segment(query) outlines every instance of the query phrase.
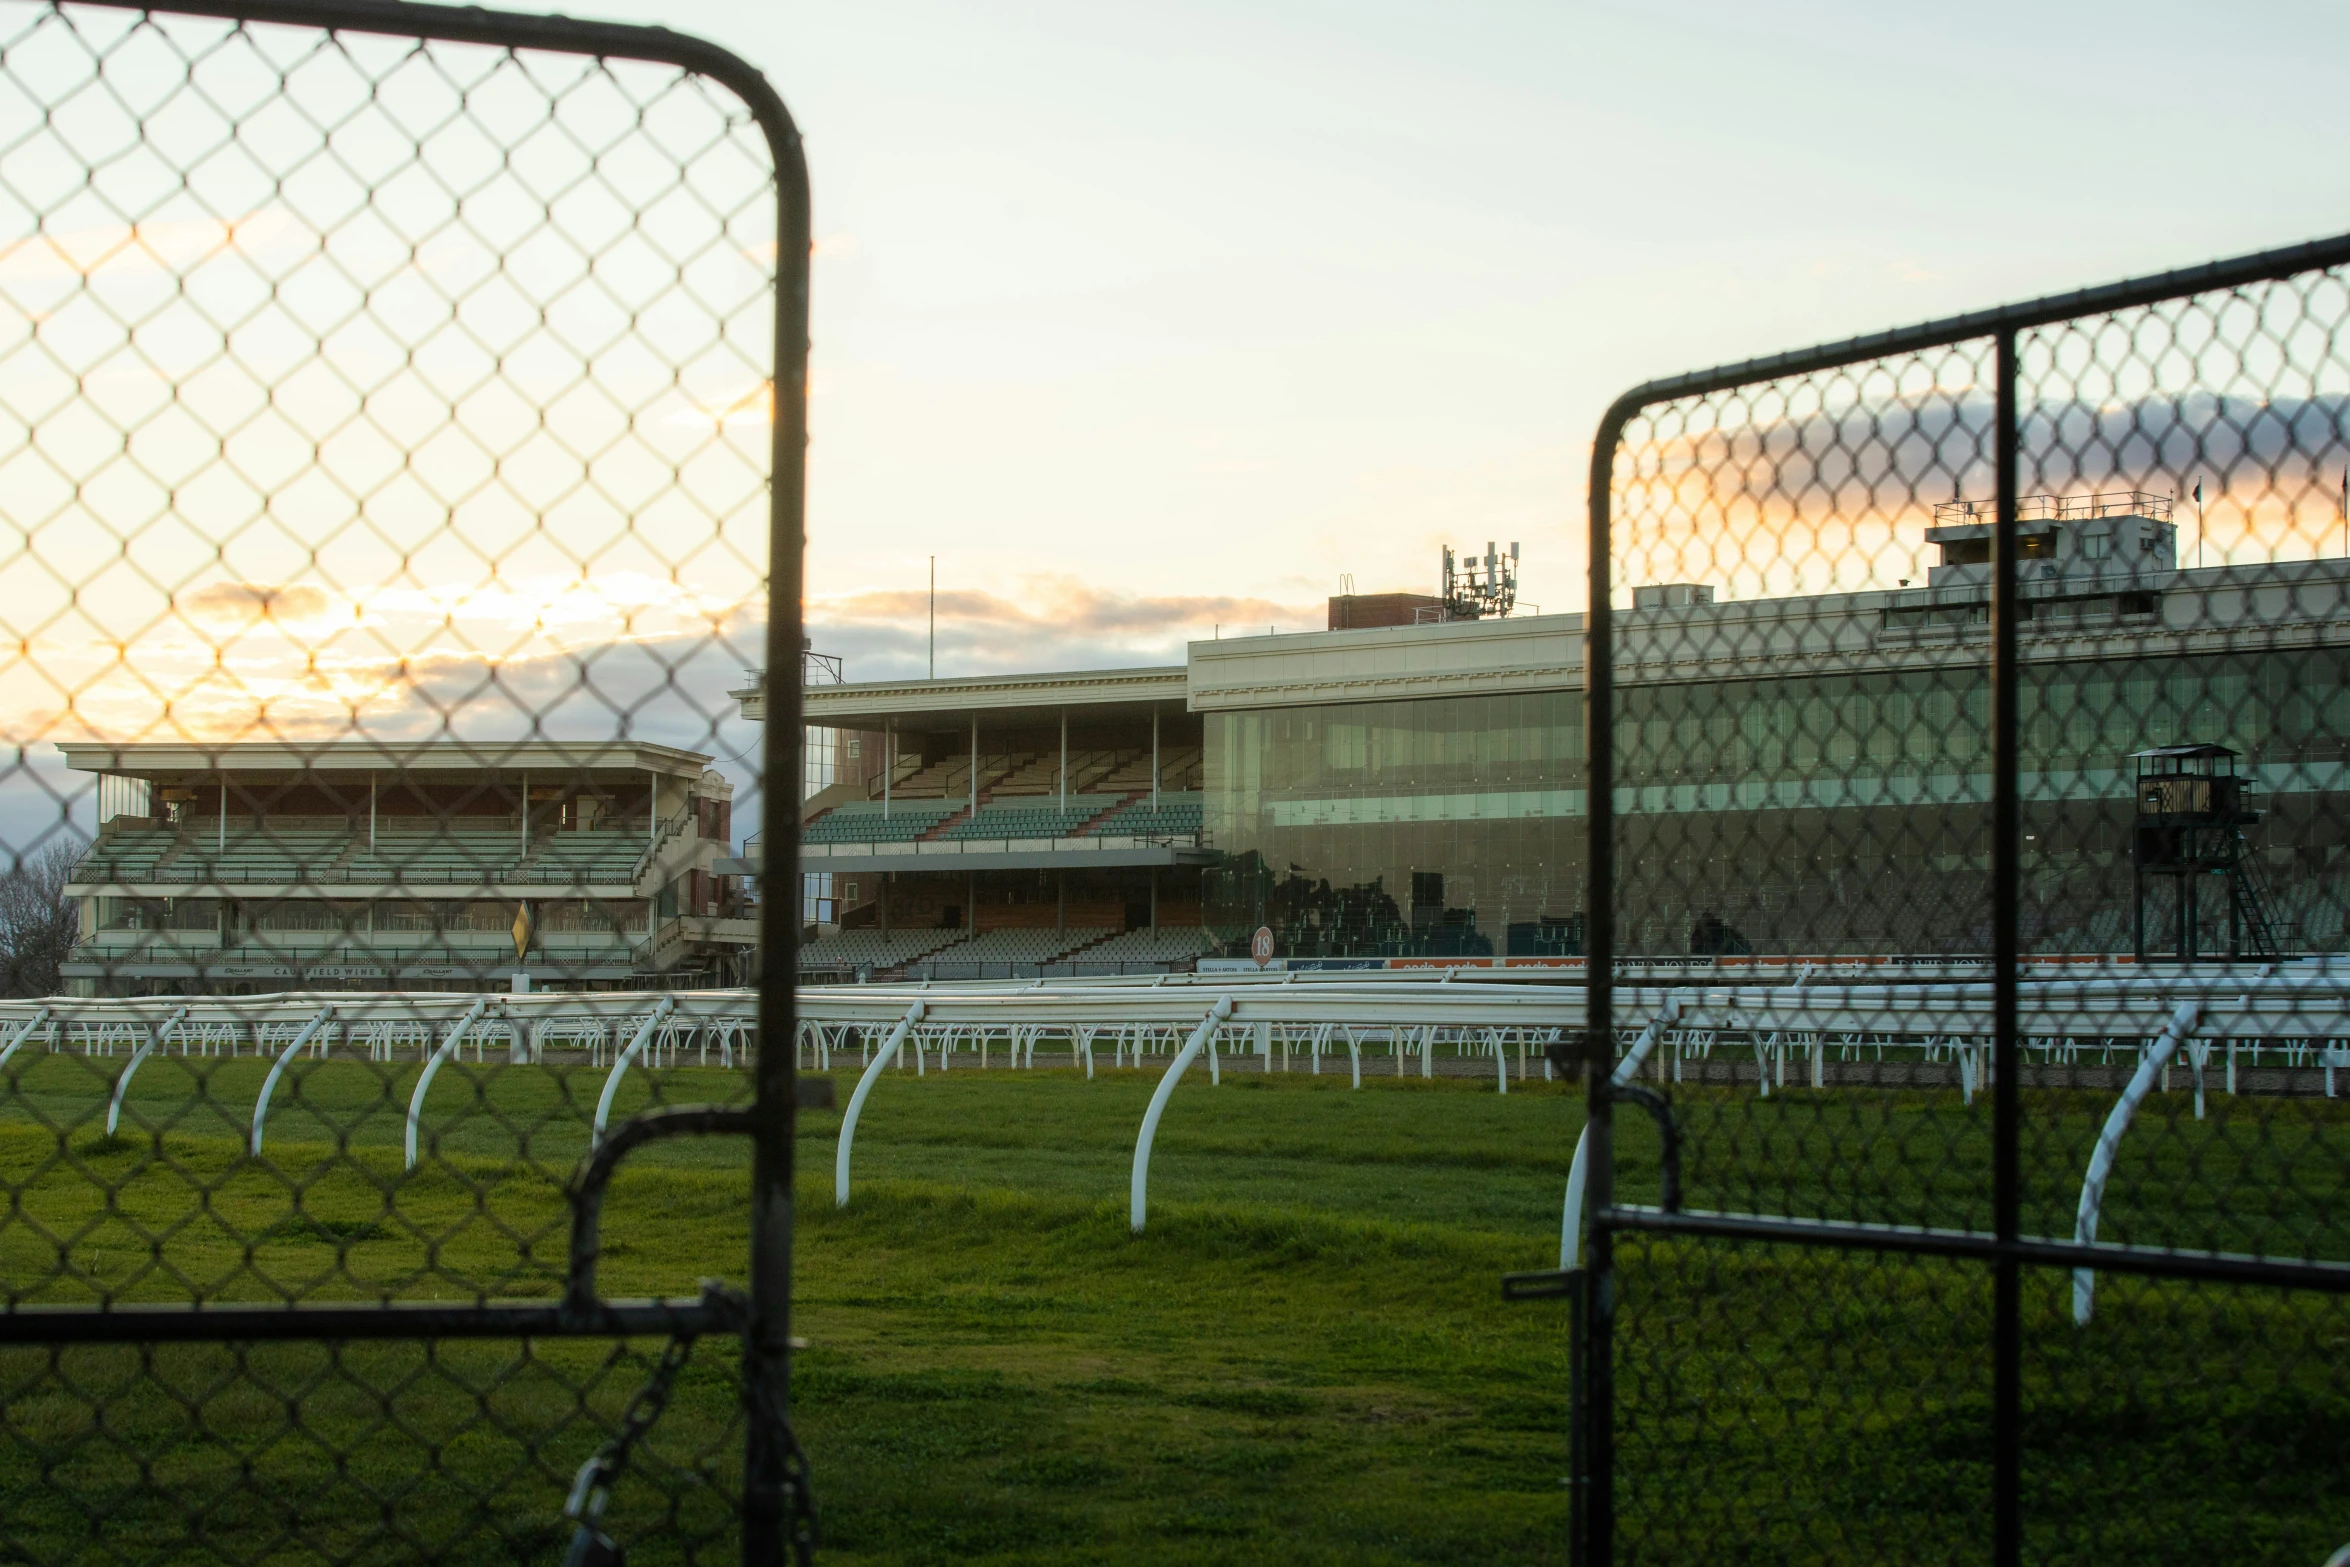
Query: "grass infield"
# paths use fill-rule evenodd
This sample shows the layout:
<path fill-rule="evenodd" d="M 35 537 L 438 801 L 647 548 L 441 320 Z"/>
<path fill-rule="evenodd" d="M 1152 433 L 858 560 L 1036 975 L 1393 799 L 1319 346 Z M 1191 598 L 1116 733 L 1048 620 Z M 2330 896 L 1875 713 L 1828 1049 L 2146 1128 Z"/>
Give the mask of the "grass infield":
<path fill-rule="evenodd" d="M 1564 1560 L 1568 1318 L 1563 1302 L 1504 1305 L 1497 1276 L 1555 1262 L 1561 1187 L 1582 1104 L 1562 1086 L 1406 1078 L 1198 1073 L 1179 1090 L 1158 1139 L 1148 1233 L 1129 1234 L 1124 1199 L 1135 1128 L 1159 1072 L 967 1071 L 881 1081 L 858 1131 L 853 1203 L 832 1205 L 836 1115 L 804 1118 L 795 1415 L 815 1473 L 828 1561 L 1452 1562 Z M 424 1167 L 403 1173 L 399 1139 L 416 1064 L 303 1063 L 279 1089 L 262 1162 L 243 1152 L 260 1062 L 156 1057 L 140 1071 L 117 1139 L 99 1135 L 116 1060 L 30 1055 L 0 1087 L 0 1271 L 20 1300 L 211 1300 L 553 1293 L 567 1235 L 561 1195 L 604 1075 L 584 1068 L 451 1066 L 432 1090 Z M 641 1381 L 654 1344 L 504 1343 L 0 1351 L 0 1560 L 555 1560 L 568 1475 Z M 1988 1286 L 1978 1268 L 1711 1244 L 1628 1242 L 1622 1250 L 1618 1485 L 1631 1561 L 1979 1561 L 1987 1538 Z M 2319 1561 L 2350 1534 L 2350 1313 L 2330 1298 L 2104 1278 L 2091 1328 L 2072 1328 L 2066 1275 L 2026 1276 L 2029 1508 L 2036 1561 Z M 1963 1224 L 1983 1211 L 1984 1120 L 1953 1093 L 1788 1090 L 1761 1101 L 1751 1089 L 1677 1089 L 1691 1205 Z M 2105 1238 L 2305 1246 L 2338 1256 L 2350 1107 L 2218 1098 L 2199 1122 L 2184 1091 L 2151 1102 L 2111 1194 Z M 715 1141 L 650 1148 L 621 1175 L 607 1209 L 606 1293 L 690 1293 L 700 1276 L 741 1277 L 743 1150 Z M 706 1344 L 608 1517 L 636 1562 L 727 1559 L 736 1446 L 731 1345 Z M 2107 1094 L 2032 1095 L 2031 1214 L 2063 1229 Z M 615 1111 L 740 1095 L 741 1074 L 688 1067 L 633 1077 Z M 1629 1194 L 1654 1192 L 1655 1133 L 1626 1123 Z"/>

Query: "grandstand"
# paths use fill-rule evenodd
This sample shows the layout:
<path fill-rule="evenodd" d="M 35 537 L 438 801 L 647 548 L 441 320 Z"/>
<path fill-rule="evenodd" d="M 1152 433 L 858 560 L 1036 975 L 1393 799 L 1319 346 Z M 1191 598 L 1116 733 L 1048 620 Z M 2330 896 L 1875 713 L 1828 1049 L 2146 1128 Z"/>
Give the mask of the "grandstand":
<path fill-rule="evenodd" d="M 1206 811 L 1202 728 L 1183 700 L 1181 671 L 1131 670 L 1048 676 L 831 685 L 809 689 L 803 703 L 808 723 L 831 730 L 836 780 L 805 802 L 799 868 L 825 888 L 810 903 L 831 913 L 801 950 L 801 970 L 813 978 L 904 968 L 965 978 L 1084 960 L 1087 949 L 1131 931 L 1149 932 L 1160 919 L 1197 931 Z M 763 717 L 764 689 L 757 681 L 738 694 L 746 717 Z M 1161 966 L 1190 961 L 1197 938 L 1171 943 L 1182 955 Z"/>
<path fill-rule="evenodd" d="M 1181 666 L 841 684 L 806 693 L 805 720 L 840 737 L 843 781 L 813 802 L 801 871 L 832 876 L 842 928 L 959 930 L 966 940 L 929 958 L 1014 963 L 1239 960 L 1265 927 L 1281 963 L 1574 962 L 1584 947 L 1582 617 L 1538 614 L 1193 642 Z M 1923 566 L 1898 588 L 1741 600 L 1725 584 L 1636 584 L 1619 616 L 1619 852 L 1631 892 L 1618 927 L 1627 952 L 1651 957 L 1971 953 L 1983 946 L 1987 584 L 1982 522 L 1924 525 L 1901 542 Z M 2038 952 L 2092 955 L 2132 950 L 2129 756 L 2149 746 L 2211 743 L 2239 754 L 2261 818 L 2239 857 L 2290 953 L 2350 947 L 2350 859 L 2333 824 L 2350 811 L 2342 690 L 2350 689 L 2350 563 L 2339 557 L 2182 569 L 2168 499 L 2131 492 L 2036 499 L 2023 622 L 2025 784 Z M 1043 954 L 1047 938 L 996 932 L 1107 930 L 1102 942 Z M 919 828 L 875 825 L 920 808 Z M 1897 908 L 1866 890 L 1898 883 Z"/>
<path fill-rule="evenodd" d="M 355 741 L 310 746 L 268 742 L 210 746 L 66 744 L 68 766 L 107 778 L 109 813 L 65 889 L 79 905 L 79 938 L 62 971 L 75 994 L 234 993 L 293 988 L 565 988 L 737 981 L 747 975 L 755 927 L 738 881 L 717 869 L 730 829 L 731 786 L 700 754 L 638 744 L 473 746 L 447 742 L 393 748 Z"/>

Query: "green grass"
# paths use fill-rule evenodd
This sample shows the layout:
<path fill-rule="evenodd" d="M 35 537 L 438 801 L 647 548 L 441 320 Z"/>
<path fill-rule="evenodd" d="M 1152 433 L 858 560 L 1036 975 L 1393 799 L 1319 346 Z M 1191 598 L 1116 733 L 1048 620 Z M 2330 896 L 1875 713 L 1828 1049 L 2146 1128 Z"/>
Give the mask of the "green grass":
<path fill-rule="evenodd" d="M 795 1421 L 814 1468 L 829 1561 L 1443 1562 L 1564 1560 L 1568 1314 L 1562 1302 L 1504 1305 L 1498 1275 L 1551 1265 L 1580 1096 L 1534 1082 L 1502 1099 L 1487 1082 L 1234 1074 L 1180 1090 L 1158 1140 L 1148 1232 L 1129 1234 L 1124 1205 L 1134 1132 L 1157 1072 L 935 1072 L 880 1082 L 857 1135 L 854 1202 L 832 1207 L 835 1115 L 805 1117 L 796 1282 Z M 555 1560 L 567 1476 L 637 1387 L 654 1344 L 417 1344 L 0 1351 L 0 1560 Z M 415 1064 L 306 1063 L 281 1087 L 264 1163 L 242 1153 L 257 1062 L 153 1060 L 141 1071 L 118 1139 L 99 1136 L 114 1061 L 33 1056 L 0 1104 L 0 1275 L 21 1299 L 252 1299 L 552 1293 L 567 1229 L 560 1195 L 603 1078 L 585 1069 L 452 1067 L 433 1088 L 426 1167 L 402 1173 L 399 1136 Z M 1987 1534 L 1988 1287 L 1973 1268 L 1711 1244 L 1627 1242 L 1622 1252 L 1619 1435 L 1627 1560 L 1797 1562 L 1978 1560 Z M 2350 1537 L 2350 1314 L 2325 1298 L 2105 1278 L 2091 1330 L 2071 1328 L 2064 1277 L 2027 1278 L 2028 1487 L 2038 1560 L 2316 1561 Z M 1981 1204 L 1985 1122 L 1951 1095 L 1678 1090 L 1691 1203 L 1960 1223 Z M 2179 1095 L 2155 1101 L 2117 1181 L 2107 1233 L 2341 1238 L 2345 1107 L 2216 1099 L 2201 1123 Z M 713 1140 L 648 1148 L 615 1183 L 602 1278 L 607 1294 L 688 1293 L 702 1274 L 740 1277 L 745 1238 L 743 1150 Z M 707 1344 L 610 1516 L 636 1561 L 727 1560 L 735 1446 L 731 1345 Z M 2065 1221 L 2105 1096 L 2034 1096 L 2033 1209 Z M 635 1076 L 616 1110 L 739 1095 L 740 1074 L 687 1069 Z M 1629 1193 L 1654 1193 L 1655 1133 L 1626 1123 Z"/>

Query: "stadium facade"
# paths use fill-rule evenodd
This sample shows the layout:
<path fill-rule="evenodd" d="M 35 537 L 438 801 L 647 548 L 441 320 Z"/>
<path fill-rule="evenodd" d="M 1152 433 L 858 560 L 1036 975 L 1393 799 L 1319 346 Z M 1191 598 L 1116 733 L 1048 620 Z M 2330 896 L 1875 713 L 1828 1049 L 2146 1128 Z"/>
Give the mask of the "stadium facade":
<path fill-rule="evenodd" d="M 1573 963 L 1582 948 L 1584 769 L 1582 616 L 1527 615 L 1193 642 L 1179 667 L 832 685 L 807 692 L 807 722 L 834 731 L 840 779 L 809 802 L 802 871 L 833 876 L 835 914 L 805 951 L 810 974 L 1048 972 L 1244 955 L 1260 927 L 1289 964 Z M 1644 585 L 1618 613 L 1618 806 L 1627 899 L 1618 916 L 1628 954 L 1955 956 L 1988 948 L 1988 520 L 1964 504 L 1943 508 L 1925 539 L 1942 556 L 1920 587 L 1728 601 L 1702 583 Z M 2020 524 L 2028 946 L 2050 956 L 2130 953 L 2142 889 L 2132 873 L 2133 755 L 2151 746 L 2225 745 L 2266 813 L 2244 848 L 2244 873 L 2284 950 L 2341 950 L 2349 905 L 2342 826 L 2350 816 L 2350 559 L 2183 569 L 2168 499 L 2130 493 L 2028 501 Z"/>
<path fill-rule="evenodd" d="M 64 744 L 68 766 L 98 776 L 98 834 L 65 888 L 79 908 L 78 939 L 62 969 L 69 994 L 243 994 L 293 989 L 586 989 L 733 983 L 747 979 L 756 930 L 738 881 L 719 872 L 731 828 L 731 785 L 702 754 L 640 743 L 282 742 L 209 744 Z"/>

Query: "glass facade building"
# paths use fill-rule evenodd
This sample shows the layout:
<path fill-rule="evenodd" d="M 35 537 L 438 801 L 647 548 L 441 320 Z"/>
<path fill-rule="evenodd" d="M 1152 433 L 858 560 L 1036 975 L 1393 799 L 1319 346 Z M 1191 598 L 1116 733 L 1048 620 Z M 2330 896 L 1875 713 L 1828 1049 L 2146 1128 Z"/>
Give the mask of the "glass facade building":
<path fill-rule="evenodd" d="M 1617 740 L 1623 947 L 1629 954 L 1976 954 L 1988 948 L 1988 691 L 1976 648 L 1953 647 L 1948 662 L 1904 669 L 1687 683 L 1641 680 L 1620 686 Z M 1266 924 L 1284 956 L 1557 956 L 1581 949 L 1585 783 L 1581 693 L 1561 692 L 1288 707 L 1210 714 L 1205 731 L 1208 841 L 1222 856 L 1207 878 L 1206 920 L 1233 951 Z M 2251 837 L 2249 863 L 2285 951 L 2340 951 L 2345 945 L 2344 823 L 2350 810 L 2350 650 L 2294 647 L 2201 656 L 2031 662 L 2023 674 L 2021 732 L 2029 946 L 2045 954 L 2129 952 L 2136 892 L 2130 863 L 2131 753 L 2160 744 L 2214 743 L 2234 749 L 2266 815 Z"/>

